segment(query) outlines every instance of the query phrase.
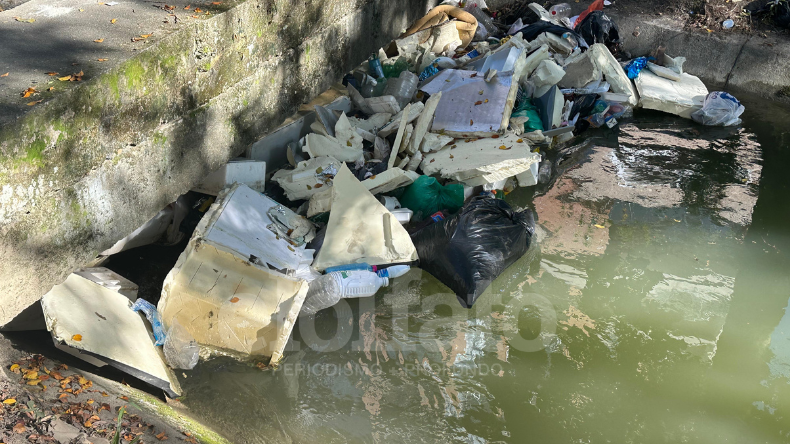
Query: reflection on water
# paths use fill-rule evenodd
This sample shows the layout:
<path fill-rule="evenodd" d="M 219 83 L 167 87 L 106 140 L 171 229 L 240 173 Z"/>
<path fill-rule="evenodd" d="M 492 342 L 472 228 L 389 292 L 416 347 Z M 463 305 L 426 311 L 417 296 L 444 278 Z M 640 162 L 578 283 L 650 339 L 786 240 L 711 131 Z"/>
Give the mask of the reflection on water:
<path fill-rule="evenodd" d="M 203 362 L 182 381 L 189 409 L 236 442 L 696 442 L 790 442 L 790 318 L 788 314 L 790 230 L 790 178 L 783 172 L 790 163 L 787 111 L 748 101 L 744 128 L 707 128 L 656 113 L 640 112 L 616 132 L 589 133 L 594 138 L 561 164 L 561 175 L 549 186 L 518 190 L 507 197 L 514 206 L 535 208 L 540 244 L 499 277 L 469 311 L 460 307 L 454 295 L 427 273 L 414 269 L 373 298 L 344 302 L 318 315 L 314 322 L 300 320 L 281 367 L 265 371 L 224 358 Z"/>

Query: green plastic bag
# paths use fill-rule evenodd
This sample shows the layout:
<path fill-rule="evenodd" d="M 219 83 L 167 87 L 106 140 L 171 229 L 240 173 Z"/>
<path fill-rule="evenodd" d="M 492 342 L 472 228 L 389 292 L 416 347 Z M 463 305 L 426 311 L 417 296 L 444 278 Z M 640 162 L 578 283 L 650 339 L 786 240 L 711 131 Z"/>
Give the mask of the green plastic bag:
<path fill-rule="evenodd" d="M 524 123 L 524 132 L 530 132 L 538 130 L 543 130 L 543 127 L 541 119 L 537 109 L 530 98 L 524 98 L 517 103 L 510 117 L 528 117 L 528 121 Z"/>
<path fill-rule="evenodd" d="M 430 216 L 438 211 L 445 209 L 453 213 L 459 210 L 463 206 L 464 200 L 464 188 L 462 184 L 455 184 L 443 186 L 433 177 L 423 175 L 406 188 L 399 200 L 403 207 L 410 209 L 414 212 L 412 221 L 420 221 Z"/>

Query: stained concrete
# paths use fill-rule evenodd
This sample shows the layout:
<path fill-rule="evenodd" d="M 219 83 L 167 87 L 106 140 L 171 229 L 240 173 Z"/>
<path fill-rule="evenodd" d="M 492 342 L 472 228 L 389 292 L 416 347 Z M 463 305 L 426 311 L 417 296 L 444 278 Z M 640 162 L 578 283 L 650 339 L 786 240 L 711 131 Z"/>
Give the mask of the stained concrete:
<path fill-rule="evenodd" d="M 45 0 L 34 0 L 0 15 L 4 51 L 16 51 L 17 58 L 0 57 L 0 75 L 13 70 L 26 73 L 22 84 L 11 75 L 0 78 L 0 108 L 6 109 L 0 131 L 0 275 L 5 288 L 0 297 L 0 326 L 61 281 L 74 269 L 86 265 L 100 252 L 147 221 L 162 208 L 270 130 L 400 32 L 435 5 L 435 0 L 405 0 L 397 3 L 380 0 L 250 0 L 235 4 L 222 1 L 227 10 L 160 29 L 157 22 L 125 26 L 146 9 L 163 22 L 173 17 L 141 0 L 111 6 L 71 2 L 63 8 L 77 8 L 74 13 L 53 17 L 36 16 L 34 23 L 18 22 L 11 17 L 33 15 Z M 82 82 L 54 82 L 55 90 L 50 92 L 48 70 L 70 75 L 80 69 L 85 73 Z M 24 57 L 29 40 L 42 47 L 41 57 Z M 30 98 L 19 97 L 21 85 L 45 92 Z M 132 43 L 132 36 L 154 32 L 148 39 Z M 41 99 L 41 103 L 28 107 L 25 102 Z M 93 45 L 106 45 L 103 51 L 100 55 Z M 108 57 L 108 62 L 90 61 Z M 92 41 L 104 37 L 101 44 Z"/>

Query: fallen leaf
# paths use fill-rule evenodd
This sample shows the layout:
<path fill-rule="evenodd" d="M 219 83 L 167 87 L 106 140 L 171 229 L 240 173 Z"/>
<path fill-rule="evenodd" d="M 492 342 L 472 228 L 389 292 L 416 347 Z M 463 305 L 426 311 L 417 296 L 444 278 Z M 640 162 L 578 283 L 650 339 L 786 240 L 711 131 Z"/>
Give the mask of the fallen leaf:
<path fill-rule="evenodd" d="M 486 99 L 485 98 L 484 103 L 488 103 L 489 101 L 490 100 Z"/>
<path fill-rule="evenodd" d="M 480 95 L 483 95 L 484 91 L 485 90 L 481 90 L 477 93 Z"/>
<path fill-rule="evenodd" d="M 23 91 L 22 96 L 23 98 L 27 98 L 31 96 L 32 95 L 37 93 L 36 89 L 32 87 L 30 87 Z"/>
<path fill-rule="evenodd" d="M 482 101 L 478 101 L 473 105 L 477 106 L 483 104 L 483 102 Z"/>
<path fill-rule="evenodd" d="M 17 401 L 13 398 L 10 398 L 3 400 L 2 403 L 8 405 L 14 405 L 16 402 Z"/>
<path fill-rule="evenodd" d="M 48 380 L 50 377 L 51 376 L 44 374 L 46 375 L 42 375 L 38 378 L 43 381 L 45 380 Z M 39 100 L 37 103 L 40 102 Z"/>
<path fill-rule="evenodd" d="M 107 58 L 100 58 L 96 60 L 99 62 L 104 62 L 108 60 Z"/>
<path fill-rule="evenodd" d="M 46 72 L 45 74 L 49 76 L 55 76 L 59 74 L 56 72 Z"/>
<path fill-rule="evenodd" d="M 18 423 L 13 427 L 13 431 L 18 434 L 22 434 L 26 432 L 26 428 L 24 424 L 22 423 Z"/>
<path fill-rule="evenodd" d="M 184 10 L 189 10 L 191 7 L 191 5 L 188 5 L 184 7 Z"/>
<path fill-rule="evenodd" d="M 110 396 L 105 392 L 101 392 L 101 395 L 105 397 Z"/>
<path fill-rule="evenodd" d="M 29 381 L 28 380 L 27 384 L 33 386 L 37 385 L 42 381 L 39 379 L 34 379 Z"/>
<path fill-rule="evenodd" d="M 519 139 L 518 138 L 517 143 L 523 143 L 523 139 Z"/>
<path fill-rule="evenodd" d="M 508 150 L 511 148 L 509 147 L 505 147 L 507 146 L 503 145 L 498 148 L 501 150 Z"/>
<path fill-rule="evenodd" d="M 68 393 L 64 393 L 60 394 L 58 398 L 61 399 L 68 397 Z"/>
<path fill-rule="evenodd" d="M 76 334 L 72 336 L 72 340 L 79 342 L 82 341 L 82 337 L 81 334 Z M 59 79 L 62 80 L 63 80 L 63 78 Z"/>
<path fill-rule="evenodd" d="M 31 23 L 35 22 L 35 19 L 31 18 L 24 19 L 16 16 L 15 15 L 14 19 L 19 22 Z"/>
<path fill-rule="evenodd" d="M 91 421 L 86 421 L 83 425 L 87 428 L 92 428 L 93 425 Z"/>
<path fill-rule="evenodd" d="M 195 8 L 194 12 L 199 13 L 200 13 L 203 11 L 199 8 Z"/>
<path fill-rule="evenodd" d="M 240 299 L 238 297 L 234 297 L 230 299 L 230 302 L 233 303 L 237 303 Z"/>
<path fill-rule="evenodd" d="M 24 379 L 32 380 L 33 379 L 37 379 L 38 376 L 38 372 L 36 371 L 29 371 L 24 375 Z"/>
<path fill-rule="evenodd" d="M 114 18 L 112 19 L 111 20 L 111 24 L 114 24 L 118 21 L 116 20 L 118 19 Z"/>
<path fill-rule="evenodd" d="M 598 228 L 602 228 L 601 229 L 605 228 L 605 226 L 597 224 L 593 225 Z"/>
<path fill-rule="evenodd" d="M 162 433 L 155 435 L 157 439 L 161 441 L 163 440 L 167 440 L 168 438 L 165 433 L 166 432 L 162 432 Z"/>
<path fill-rule="evenodd" d="M 19 367 L 20 368 L 19 364 L 14 364 L 10 366 L 9 370 L 14 373 L 20 373 Z"/>
<path fill-rule="evenodd" d="M 495 139 L 501 137 L 497 134 L 496 134 L 491 137 Z"/>
<path fill-rule="evenodd" d="M 165 10 L 169 10 L 171 11 L 175 9 L 175 6 L 173 6 L 165 4 L 164 7 Z"/>
<path fill-rule="evenodd" d="M 71 75 L 69 75 L 67 76 L 59 77 L 58 80 L 61 81 L 69 81 L 71 79 Z"/>
<path fill-rule="evenodd" d="M 122 396 L 119 398 L 125 401 L 129 401 L 129 398 L 126 396 Z"/>
<path fill-rule="evenodd" d="M 321 183 L 314 185 L 314 188 L 320 188 L 324 185 Z"/>
<path fill-rule="evenodd" d="M 210 3 L 213 5 L 219 5 L 223 2 L 217 1 Z"/>
<path fill-rule="evenodd" d="M 101 43 L 105 40 L 102 38 L 98 39 L 95 39 L 94 42 L 97 43 Z"/>
<path fill-rule="evenodd" d="M 470 126 L 474 124 L 472 119 L 470 119 Z"/>
<path fill-rule="evenodd" d="M 0 77 L 7 77 L 10 73 L 11 72 L 7 72 L 7 73 L 0 75 Z"/>

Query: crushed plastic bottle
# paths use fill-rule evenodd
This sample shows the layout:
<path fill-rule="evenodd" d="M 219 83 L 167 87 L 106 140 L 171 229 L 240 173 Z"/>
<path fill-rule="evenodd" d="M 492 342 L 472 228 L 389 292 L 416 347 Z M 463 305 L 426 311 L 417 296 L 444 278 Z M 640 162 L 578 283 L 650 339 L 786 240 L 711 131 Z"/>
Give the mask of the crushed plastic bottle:
<path fill-rule="evenodd" d="M 354 271 L 361 270 L 375 272 L 377 271 L 377 266 L 372 266 L 366 263 L 353 263 L 355 264 L 337 265 L 339 266 L 330 267 L 325 270 L 325 274 L 327 274 L 338 271 Z"/>
<path fill-rule="evenodd" d="M 566 18 L 570 17 L 571 9 L 570 5 L 566 3 L 561 3 L 550 7 L 549 12 L 553 18 L 559 19 Z"/>
<path fill-rule="evenodd" d="M 145 315 L 147 319 L 152 326 L 156 346 L 160 346 L 164 344 L 166 339 L 166 335 L 164 329 L 160 316 L 155 306 L 143 299 L 137 299 L 130 308 L 135 312 L 142 311 Z"/>
<path fill-rule="evenodd" d="M 394 97 L 400 106 L 403 110 L 412 99 L 417 90 L 417 85 L 419 81 L 416 75 L 408 71 L 403 71 L 398 78 L 389 80 L 385 89 L 384 90 L 382 95 L 390 95 Z"/>
<path fill-rule="evenodd" d="M 299 316 L 312 315 L 326 308 L 334 306 L 342 298 L 358 298 L 372 296 L 382 287 L 389 285 L 389 278 L 380 276 L 370 271 L 359 270 L 355 271 L 337 271 L 326 274 L 310 282 L 308 291 Z"/>
<path fill-rule="evenodd" d="M 199 355 L 200 347 L 191 335 L 177 320 L 173 319 L 163 346 L 163 353 L 168 364 L 171 368 L 190 370 L 195 367 L 199 359 Z"/>

